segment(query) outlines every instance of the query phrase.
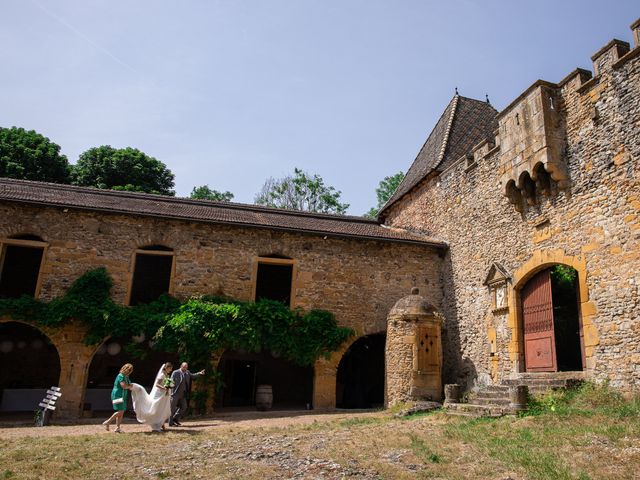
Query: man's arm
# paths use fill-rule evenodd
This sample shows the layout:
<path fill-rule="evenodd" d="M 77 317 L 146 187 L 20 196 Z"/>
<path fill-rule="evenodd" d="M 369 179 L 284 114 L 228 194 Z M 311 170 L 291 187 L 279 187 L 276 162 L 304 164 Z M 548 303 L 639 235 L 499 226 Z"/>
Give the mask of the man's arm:
<path fill-rule="evenodd" d="M 204 375 L 205 371 L 203 370 L 199 371 L 201 372 L 194 373 L 187 371 L 188 374 L 192 379 L 199 376 Z"/>

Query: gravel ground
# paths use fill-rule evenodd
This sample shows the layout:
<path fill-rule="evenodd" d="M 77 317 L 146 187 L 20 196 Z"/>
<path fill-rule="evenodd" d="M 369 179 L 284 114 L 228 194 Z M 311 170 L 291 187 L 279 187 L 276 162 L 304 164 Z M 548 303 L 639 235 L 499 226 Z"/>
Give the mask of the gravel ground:
<path fill-rule="evenodd" d="M 293 425 L 304 425 L 319 422 L 374 416 L 380 415 L 380 412 L 345 412 L 317 413 L 304 410 L 299 411 L 255 412 L 250 411 L 223 413 L 207 418 L 199 418 L 182 421 L 182 427 L 167 427 L 171 430 L 200 431 L 231 428 L 238 429 L 275 428 Z M 5 438 L 65 436 L 100 434 L 113 435 L 114 424 L 111 428 L 111 432 L 107 432 L 101 424 L 103 418 L 83 419 L 79 424 L 59 425 L 55 425 L 39 428 L 25 425 L 25 422 L 12 422 L 6 420 L 0 423 L 0 439 Z M 123 434 L 137 432 L 147 432 L 151 430 L 149 426 L 137 423 L 135 419 L 126 418 L 122 428 Z"/>

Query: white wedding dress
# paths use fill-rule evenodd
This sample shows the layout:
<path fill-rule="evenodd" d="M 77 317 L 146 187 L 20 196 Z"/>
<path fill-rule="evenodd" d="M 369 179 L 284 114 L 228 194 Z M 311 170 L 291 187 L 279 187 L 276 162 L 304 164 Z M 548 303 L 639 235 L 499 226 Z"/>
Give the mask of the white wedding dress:
<path fill-rule="evenodd" d="M 143 386 L 133 382 L 131 392 L 133 406 L 138 422 L 149 424 L 153 431 L 160 431 L 163 424 L 169 420 L 171 412 L 171 394 L 167 394 L 167 390 L 158 387 L 158 383 L 163 384 L 168 377 L 164 373 L 161 369 L 156 378 L 150 394 L 148 394 Z"/>

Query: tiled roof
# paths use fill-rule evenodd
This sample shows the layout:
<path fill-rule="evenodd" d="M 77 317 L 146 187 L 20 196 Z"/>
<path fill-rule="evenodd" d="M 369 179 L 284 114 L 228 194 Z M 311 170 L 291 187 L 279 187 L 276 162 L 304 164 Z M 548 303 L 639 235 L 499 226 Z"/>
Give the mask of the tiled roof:
<path fill-rule="evenodd" d="M 410 191 L 431 172 L 444 170 L 463 155 L 468 152 L 477 144 L 492 134 L 497 126 L 496 117 L 498 113 L 489 103 L 455 95 L 446 108 L 418 154 L 403 180 L 387 203 L 381 208 L 381 213 Z"/>
<path fill-rule="evenodd" d="M 439 248 L 447 248 L 445 243 L 434 239 L 402 230 L 385 227 L 373 220 L 352 216 L 310 213 L 244 204 L 177 198 L 168 196 L 128 192 L 123 192 L 6 178 L 0 178 L 0 201 L 6 201 L 66 208 L 175 219 L 199 222 L 217 223 L 334 236 L 430 245 Z"/>

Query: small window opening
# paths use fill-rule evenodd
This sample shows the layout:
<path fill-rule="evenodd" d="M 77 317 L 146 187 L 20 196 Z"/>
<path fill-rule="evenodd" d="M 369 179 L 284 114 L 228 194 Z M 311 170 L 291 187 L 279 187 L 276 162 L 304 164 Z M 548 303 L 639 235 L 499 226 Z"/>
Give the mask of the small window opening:
<path fill-rule="evenodd" d="M 169 292 L 172 268 L 174 259 L 173 255 L 161 254 L 150 254 L 136 252 L 134 271 L 131 291 L 130 302 L 131 306 L 152 302 L 162 295 Z M 170 249 L 160 251 L 172 251 Z"/>
<path fill-rule="evenodd" d="M 258 267 L 256 283 L 256 293 L 255 300 L 265 299 L 269 299 L 282 302 L 286 305 L 290 305 L 291 299 L 291 290 L 293 269 L 293 265 L 286 264 L 259 263 Z"/>
<path fill-rule="evenodd" d="M 17 298 L 24 295 L 35 296 L 44 249 L 40 247 L 13 245 L 5 245 L 0 266 L 0 297 Z"/>

